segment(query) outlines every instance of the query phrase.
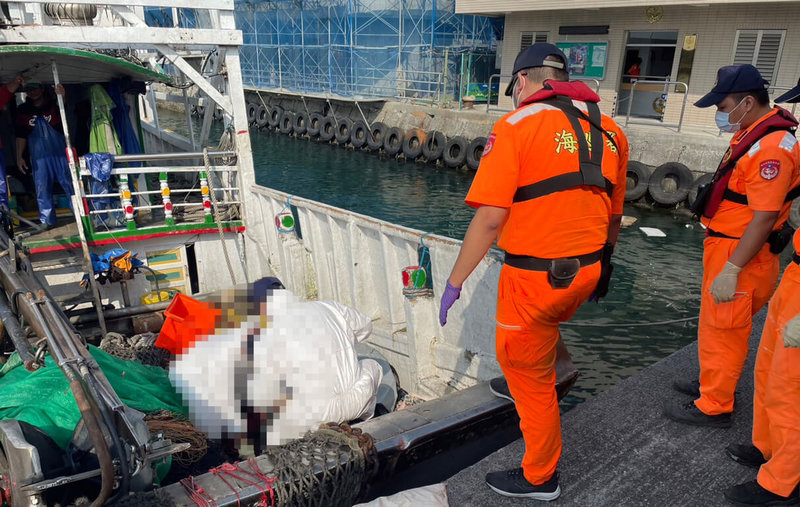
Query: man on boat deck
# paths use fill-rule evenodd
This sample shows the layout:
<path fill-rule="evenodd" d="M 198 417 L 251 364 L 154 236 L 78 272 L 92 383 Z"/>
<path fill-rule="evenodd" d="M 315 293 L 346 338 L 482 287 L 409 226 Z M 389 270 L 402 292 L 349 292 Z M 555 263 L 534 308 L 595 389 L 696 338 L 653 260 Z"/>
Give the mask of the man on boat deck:
<path fill-rule="evenodd" d="M 800 480 L 800 296 L 800 232 L 794 234 L 794 251 L 793 260 L 786 269 L 779 286 L 769 303 L 769 310 L 761 337 L 755 368 L 755 383 L 752 443 L 732 445 L 726 449 L 729 456 L 739 463 L 759 469 L 757 479 L 733 487 L 726 492 L 727 499 L 737 505 L 799 505 L 798 484 Z M 775 102 L 800 102 L 800 80 L 797 86 L 780 97 Z"/>
<path fill-rule="evenodd" d="M 487 485 L 501 495 L 554 501 L 561 494 L 556 468 L 561 452 L 560 413 L 555 389 L 556 375 L 554 369 L 560 322 L 569 320 L 581 304 L 591 297 L 604 297 L 610 276 L 610 256 L 618 237 L 625 192 L 628 145 L 626 137 L 611 118 L 599 113 L 599 97 L 582 82 L 568 82 L 565 54 L 554 45 L 538 43 L 525 49 L 517 56 L 506 95 L 511 95 L 516 110 L 498 120 L 486 145 L 481 163 L 465 201 L 477 209 L 441 299 L 440 322 L 444 327 L 449 309 L 459 297 L 462 285 L 497 238 L 499 247 L 507 252 L 499 280 L 496 322 L 496 354 L 507 381 L 507 389 L 492 384 L 493 393 L 515 401 L 526 446 L 521 468 L 486 474 Z"/>
<path fill-rule="evenodd" d="M 753 65 L 721 67 L 717 75 L 717 85 L 694 105 L 701 107 L 717 106 L 716 120 L 719 128 L 734 135 L 708 190 L 700 193 L 693 211 L 701 216 L 702 222 L 707 228 L 704 244 L 704 261 L 698 341 L 700 372 L 699 380 L 683 379 L 674 381 L 675 389 L 698 398 L 689 403 L 665 407 L 665 416 L 682 423 L 718 427 L 729 427 L 734 406 L 734 393 L 747 356 L 753 316 L 768 302 L 776 287 L 779 273 L 779 253 L 791 239 L 791 231 L 784 228 L 789 212 L 792 189 L 799 185 L 800 148 L 792 130 L 799 124 L 787 110 L 769 105 L 768 84 Z"/>

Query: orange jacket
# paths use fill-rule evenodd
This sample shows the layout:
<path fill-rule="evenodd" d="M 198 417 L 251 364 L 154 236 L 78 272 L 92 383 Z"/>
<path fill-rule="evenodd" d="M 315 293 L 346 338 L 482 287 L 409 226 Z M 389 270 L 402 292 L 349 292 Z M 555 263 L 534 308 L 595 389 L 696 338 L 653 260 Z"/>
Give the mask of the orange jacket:
<path fill-rule="evenodd" d="M 779 211 L 780 215 L 776 225 L 776 229 L 787 220 L 791 204 L 784 201 L 789 190 L 800 184 L 800 146 L 795 136 L 791 132 L 777 131 L 766 135 L 753 145 L 747 153 L 738 160 L 733 170 L 727 187 L 736 192 L 747 196 L 747 204 L 741 204 L 728 200 L 722 202 L 713 218 L 701 217 L 702 223 L 712 230 L 739 239 L 752 220 L 754 211 Z M 768 118 L 776 114 L 774 108 L 770 113 L 761 118 L 747 129 L 735 134 L 731 141 L 732 148 L 746 136 L 749 131 Z"/>
<path fill-rule="evenodd" d="M 611 214 L 622 214 L 625 190 L 628 155 L 628 142 L 623 132 L 610 117 L 602 115 L 602 127 L 613 136 L 616 146 L 604 136 L 592 140 L 588 121 L 580 120 L 589 142 L 604 142 L 602 173 L 613 185 L 612 197 L 599 188 L 586 186 L 577 187 L 543 196 L 532 200 L 514 203 L 514 195 L 519 187 L 542 181 L 554 176 L 577 171 L 579 167 L 579 159 L 576 135 L 565 113 L 550 104 L 535 101 L 503 116 L 495 125 L 484 150 L 483 157 L 466 199 L 467 204 L 474 207 L 485 205 L 512 209 L 499 235 L 498 246 L 509 253 L 546 258 L 556 258 L 581 255 L 600 250 L 607 240 Z M 574 105 L 586 113 L 585 102 L 573 101 Z"/>

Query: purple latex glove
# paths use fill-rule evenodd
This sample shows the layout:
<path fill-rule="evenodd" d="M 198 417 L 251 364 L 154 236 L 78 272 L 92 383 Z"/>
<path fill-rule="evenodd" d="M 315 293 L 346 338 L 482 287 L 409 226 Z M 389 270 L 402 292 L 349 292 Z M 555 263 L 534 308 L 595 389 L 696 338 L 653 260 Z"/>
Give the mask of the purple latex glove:
<path fill-rule="evenodd" d="M 446 284 L 446 287 L 441 299 L 440 307 L 439 320 L 442 327 L 447 323 L 447 313 L 457 299 L 459 299 L 461 291 L 461 287 L 453 287 L 448 280 Z"/>

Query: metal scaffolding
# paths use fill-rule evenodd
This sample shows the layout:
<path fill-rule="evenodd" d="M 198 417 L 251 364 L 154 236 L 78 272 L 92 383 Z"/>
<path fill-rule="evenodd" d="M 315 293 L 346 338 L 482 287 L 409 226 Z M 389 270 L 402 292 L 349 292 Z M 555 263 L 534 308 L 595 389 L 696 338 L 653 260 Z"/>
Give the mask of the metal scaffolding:
<path fill-rule="evenodd" d="M 235 13 L 237 26 L 244 33 L 241 60 L 245 85 L 261 89 L 279 89 L 351 97 L 400 97 L 439 101 L 459 98 L 463 54 L 493 54 L 496 49 L 496 37 L 499 20 L 486 17 L 454 14 L 455 0 L 286 0 L 256 1 L 236 1 Z"/>

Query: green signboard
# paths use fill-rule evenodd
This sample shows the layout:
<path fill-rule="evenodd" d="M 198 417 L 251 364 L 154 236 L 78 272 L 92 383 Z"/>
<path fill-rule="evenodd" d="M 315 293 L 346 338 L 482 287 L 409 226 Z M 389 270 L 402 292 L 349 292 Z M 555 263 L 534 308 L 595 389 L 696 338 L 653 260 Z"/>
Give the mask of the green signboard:
<path fill-rule="evenodd" d="M 568 61 L 569 73 L 571 78 L 594 78 L 600 80 L 604 79 L 608 48 L 608 42 L 557 42 L 556 45 L 566 54 Z"/>

